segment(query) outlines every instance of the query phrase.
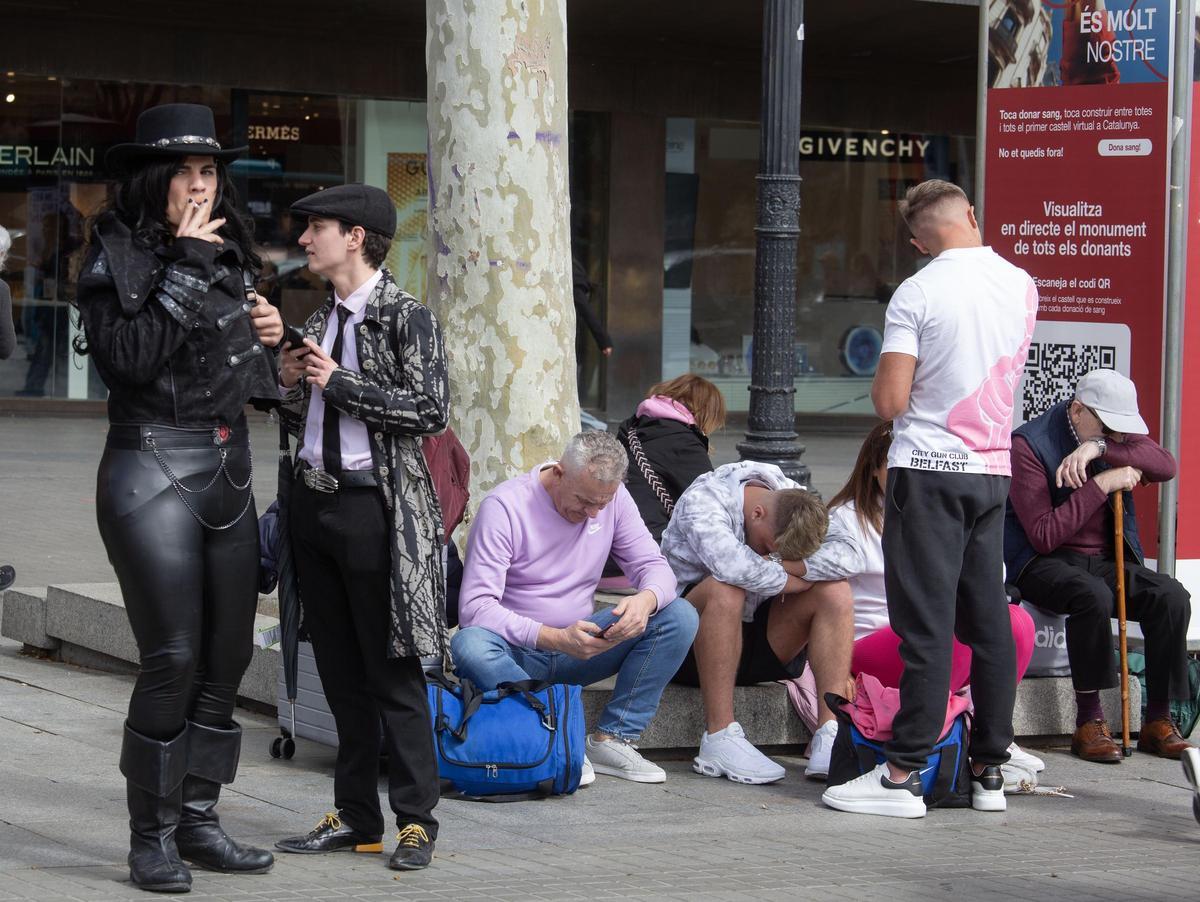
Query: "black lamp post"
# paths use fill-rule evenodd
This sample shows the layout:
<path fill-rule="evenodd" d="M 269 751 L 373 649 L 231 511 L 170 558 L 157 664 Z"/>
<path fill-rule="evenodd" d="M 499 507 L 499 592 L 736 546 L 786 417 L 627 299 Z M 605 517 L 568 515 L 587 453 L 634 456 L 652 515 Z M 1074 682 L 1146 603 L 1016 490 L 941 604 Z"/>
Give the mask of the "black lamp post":
<path fill-rule="evenodd" d="M 776 464 L 791 478 L 808 487 L 811 472 L 800 460 L 804 450 L 796 435 L 794 410 L 796 269 L 800 197 L 799 157 L 803 0 L 764 0 L 762 99 L 757 207 L 752 379 L 746 440 L 737 446 L 742 458 Z"/>

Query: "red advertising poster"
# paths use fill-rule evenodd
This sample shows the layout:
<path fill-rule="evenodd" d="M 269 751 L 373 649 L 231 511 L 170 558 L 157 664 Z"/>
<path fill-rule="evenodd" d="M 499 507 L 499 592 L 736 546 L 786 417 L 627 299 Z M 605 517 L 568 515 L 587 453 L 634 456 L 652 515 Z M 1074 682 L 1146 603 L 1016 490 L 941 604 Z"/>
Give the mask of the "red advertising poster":
<path fill-rule="evenodd" d="M 1133 378 L 1139 390 L 1139 406 L 1155 437 L 1160 429 L 1170 95 L 1171 5 L 1167 0 L 993 0 L 988 3 L 990 88 L 987 102 L 984 236 L 987 244 L 1034 275 L 1040 294 L 1038 322 L 1021 386 L 1015 419 L 1025 421 L 1072 394 L 1077 377 L 1095 368 L 1113 368 Z M 1137 494 L 1139 530 L 1151 558 L 1157 549 L 1157 492 L 1143 487 Z"/>

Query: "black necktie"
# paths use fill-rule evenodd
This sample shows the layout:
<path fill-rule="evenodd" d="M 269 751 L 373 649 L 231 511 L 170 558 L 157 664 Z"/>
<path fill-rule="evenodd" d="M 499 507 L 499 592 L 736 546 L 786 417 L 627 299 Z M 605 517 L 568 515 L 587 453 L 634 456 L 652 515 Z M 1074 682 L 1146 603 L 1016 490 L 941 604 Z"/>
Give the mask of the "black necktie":
<path fill-rule="evenodd" d="M 335 476 L 339 475 L 342 469 L 340 439 L 340 414 L 336 407 L 326 401 L 324 408 L 322 431 L 322 444 L 323 470 Z M 337 315 L 337 331 L 331 353 L 331 357 L 335 364 L 340 365 L 343 346 L 343 338 L 346 321 L 350 311 L 339 303 L 335 308 Z"/>

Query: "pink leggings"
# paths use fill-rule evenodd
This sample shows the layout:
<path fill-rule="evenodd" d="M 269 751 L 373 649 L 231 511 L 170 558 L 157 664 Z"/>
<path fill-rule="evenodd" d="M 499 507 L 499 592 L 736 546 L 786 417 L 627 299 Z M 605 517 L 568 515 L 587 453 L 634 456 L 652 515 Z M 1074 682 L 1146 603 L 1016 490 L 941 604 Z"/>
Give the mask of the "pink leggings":
<path fill-rule="evenodd" d="M 884 627 L 854 643 L 851 666 L 852 674 L 866 673 L 875 676 L 886 687 L 898 687 L 903 666 L 899 653 L 900 639 L 890 627 Z M 1018 682 L 1022 679 L 1032 656 L 1035 629 L 1031 617 L 1017 605 L 1009 605 L 1012 633 L 1016 651 L 1016 677 Z M 955 692 L 970 682 L 971 650 L 955 639 L 953 645 L 950 691 Z"/>

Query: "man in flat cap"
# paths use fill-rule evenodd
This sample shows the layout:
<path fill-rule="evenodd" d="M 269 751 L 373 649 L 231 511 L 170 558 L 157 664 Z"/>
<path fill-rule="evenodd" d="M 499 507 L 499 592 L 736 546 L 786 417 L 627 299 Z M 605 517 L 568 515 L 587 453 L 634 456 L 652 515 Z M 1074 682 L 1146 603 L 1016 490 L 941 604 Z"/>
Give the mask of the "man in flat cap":
<path fill-rule="evenodd" d="M 321 190 L 295 203 L 290 210 L 309 222 L 299 241 L 307 254 L 309 269 L 332 283 L 333 295 L 306 321 L 303 347 L 288 347 L 281 356 L 280 381 L 303 426 L 289 520 L 305 622 L 339 738 L 335 775 L 335 808 L 308 835 L 282 840 L 276 847 L 285 852 L 382 851 L 383 820 L 377 788 L 381 739 L 389 752 L 389 800 L 399 826 L 398 844 L 388 866 L 400 870 L 423 868 L 430 863 L 438 824 L 432 813 L 440 793 L 421 657 L 446 653 L 444 589 L 440 556 L 441 514 L 421 451 L 422 436 L 443 432 L 448 422 L 449 387 L 442 335 L 434 314 L 398 286 L 383 264 L 396 226 L 395 209 L 385 191 L 358 183 Z"/>
<path fill-rule="evenodd" d="M 1115 611 L 1116 554 L 1123 556 L 1128 618 L 1139 623 L 1145 640 L 1147 705 L 1137 745 L 1141 752 L 1178 760 L 1189 747 L 1171 717 L 1170 700 L 1189 698 L 1187 646 L 1191 596 L 1178 580 L 1145 567 L 1131 490 L 1141 483 L 1161 483 L 1176 477 L 1175 458 L 1149 436 L 1149 427 L 1139 413 L 1135 383 L 1112 369 L 1096 369 L 1079 378 L 1074 398 L 1060 402 L 1014 431 L 1011 455 L 1013 472 L 1005 529 L 1005 559 L 1008 580 L 1016 584 L 1026 601 L 1046 611 L 1066 615 L 1066 643 L 1078 709 L 1071 752 L 1087 761 L 1119 765 L 1123 756 L 1109 729 L 1098 691 L 1118 685 L 1111 626 Z M 1115 548 L 1113 493 L 1124 492 L 1123 549 Z"/>

